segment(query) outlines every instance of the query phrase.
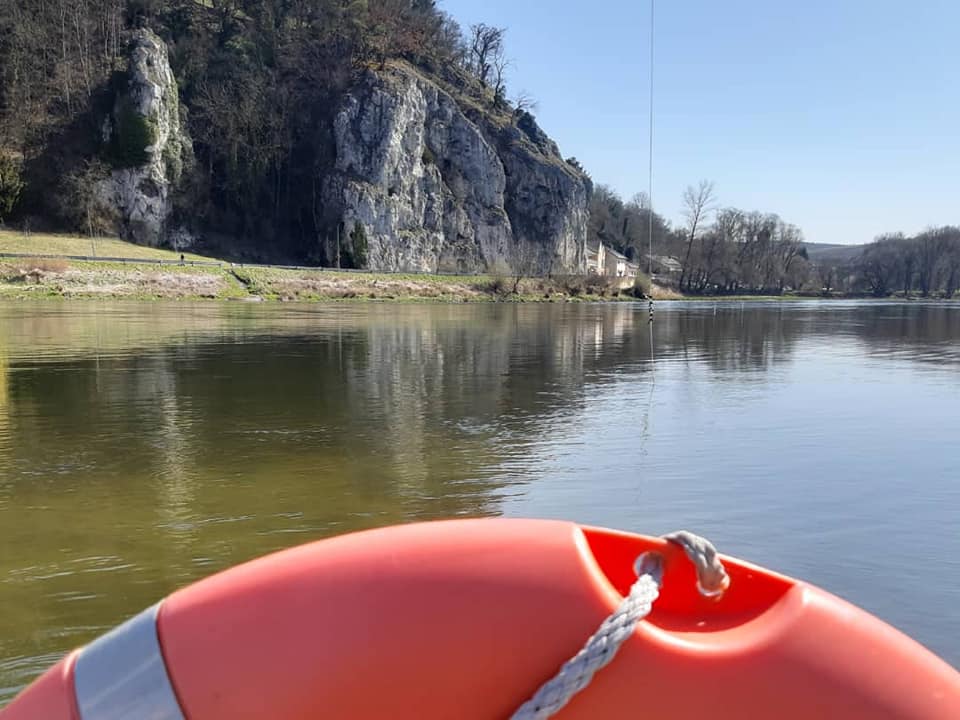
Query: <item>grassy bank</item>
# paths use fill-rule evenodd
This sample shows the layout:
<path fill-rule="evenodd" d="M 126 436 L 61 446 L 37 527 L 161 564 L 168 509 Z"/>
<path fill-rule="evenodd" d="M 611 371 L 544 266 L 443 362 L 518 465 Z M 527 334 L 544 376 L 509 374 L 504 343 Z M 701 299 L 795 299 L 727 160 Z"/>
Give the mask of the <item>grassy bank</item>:
<path fill-rule="evenodd" d="M 629 294 L 578 278 L 542 279 L 523 279 L 513 293 L 514 280 L 487 276 L 404 275 L 241 267 L 158 266 L 150 264 L 25 259 L 0 261 L 0 299 L 80 298 L 196 300 L 296 301 L 311 302 L 347 301 L 532 302 L 605 301 L 633 299 Z"/>
<path fill-rule="evenodd" d="M 129 262 L 67 260 L 56 258 L 0 258 L 0 299 L 81 298 L 124 299 L 287 301 L 319 302 L 340 301 L 533 302 L 605 301 L 634 299 L 628 291 L 621 290 L 607 279 L 594 277 L 524 278 L 518 282 L 513 278 L 489 276 L 452 276 L 421 274 L 386 274 L 224 265 L 220 266 L 157 265 L 149 261 L 179 261 L 180 253 L 135 245 L 115 239 L 91 239 L 57 235 L 30 235 L 0 231 L 0 253 L 91 256 L 95 249 L 97 257 L 128 258 Z M 656 289 L 663 300 L 675 297 L 668 292 Z M 215 260 L 188 254 L 186 260 Z"/>
<path fill-rule="evenodd" d="M 33 233 L 26 235 L 21 232 L 0 230 L 0 253 L 63 255 L 176 261 L 180 259 L 180 253 L 164 249 L 144 247 L 113 238 L 93 238 L 56 234 Z M 185 259 L 193 261 L 212 260 L 205 257 L 185 252 Z"/>

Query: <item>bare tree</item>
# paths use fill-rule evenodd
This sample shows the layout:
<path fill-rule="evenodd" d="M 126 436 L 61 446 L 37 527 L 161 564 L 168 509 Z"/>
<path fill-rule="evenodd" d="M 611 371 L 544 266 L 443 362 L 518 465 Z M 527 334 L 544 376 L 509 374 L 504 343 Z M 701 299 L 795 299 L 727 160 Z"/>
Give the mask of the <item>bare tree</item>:
<path fill-rule="evenodd" d="M 690 260 L 694 242 L 697 237 L 706 216 L 712 208 L 715 199 L 713 182 L 701 180 L 697 188 L 689 185 L 683 195 L 684 212 L 687 222 L 687 249 L 680 280 L 680 288 L 683 289 L 684 285 L 688 280 L 690 273 Z"/>
<path fill-rule="evenodd" d="M 836 283 L 838 272 L 837 265 L 829 264 L 817 270 L 821 288 L 821 292 L 824 297 L 828 297 L 832 291 Z"/>
<path fill-rule="evenodd" d="M 482 23 L 471 26 L 470 47 L 471 64 L 477 77 L 484 87 L 488 86 L 497 61 L 502 60 L 504 52 L 504 37 L 507 30 Z"/>
<path fill-rule="evenodd" d="M 511 63 L 502 54 L 498 54 L 493 58 L 494 106 L 499 108 L 504 104 L 506 97 L 506 72 Z"/>
<path fill-rule="evenodd" d="M 537 257 L 534 245 L 528 242 L 522 242 L 517 247 L 511 273 L 513 282 L 511 292 L 515 295 L 519 295 L 522 281 L 526 278 L 533 277 L 537 274 Z"/>
<path fill-rule="evenodd" d="M 900 265 L 904 296 L 908 298 L 913 287 L 913 281 L 916 273 L 918 262 L 918 255 L 916 245 L 911 239 L 901 239 L 896 245 L 896 249 L 899 255 L 899 265 Z"/>
<path fill-rule="evenodd" d="M 952 298 L 960 285 L 960 227 L 949 226 L 943 229 L 947 235 L 948 240 L 943 259 L 944 294 L 947 299 Z"/>
<path fill-rule="evenodd" d="M 639 210 L 649 210 L 651 207 L 650 199 L 647 193 L 643 191 L 634 194 L 628 202 Z"/>
<path fill-rule="evenodd" d="M 515 110 L 515 114 L 530 113 L 535 113 L 539 108 L 538 102 L 536 100 L 530 92 L 526 90 L 521 90 L 514 100 Z"/>
<path fill-rule="evenodd" d="M 799 228 L 793 225 L 785 223 L 780 223 L 777 230 L 777 239 L 775 244 L 774 253 L 777 263 L 777 272 L 779 276 L 777 280 L 777 286 L 780 293 L 784 291 L 787 280 L 797 275 L 791 272 L 806 259 L 803 244 L 803 235 Z"/>
<path fill-rule="evenodd" d="M 437 44 L 448 60 L 458 67 L 463 67 L 466 62 L 467 49 L 464 44 L 464 37 L 461 27 L 454 18 L 445 12 L 439 14 L 440 20 L 436 32 Z"/>
<path fill-rule="evenodd" d="M 730 290 L 739 279 L 736 271 L 737 249 L 742 242 L 746 227 L 744 211 L 734 208 L 727 208 L 718 212 L 715 224 L 716 233 L 719 237 L 721 245 L 713 260 L 713 267 L 708 267 L 719 286 L 725 290 Z"/>
<path fill-rule="evenodd" d="M 860 260 L 860 270 L 868 288 L 875 297 L 884 297 L 890 295 L 900 273 L 900 262 L 898 246 L 904 239 L 902 233 L 882 235 L 865 249 Z"/>
<path fill-rule="evenodd" d="M 937 277 L 943 264 L 943 260 L 949 247 L 949 228 L 938 228 L 927 230 L 916 237 L 915 242 L 916 246 L 917 278 L 919 288 L 923 297 L 928 297 L 937 284 Z"/>

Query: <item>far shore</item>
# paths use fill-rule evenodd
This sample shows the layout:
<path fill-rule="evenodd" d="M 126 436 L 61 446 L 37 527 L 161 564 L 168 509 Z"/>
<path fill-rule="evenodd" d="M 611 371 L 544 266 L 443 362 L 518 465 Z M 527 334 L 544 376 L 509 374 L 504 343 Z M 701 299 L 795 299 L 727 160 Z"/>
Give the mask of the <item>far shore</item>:
<path fill-rule="evenodd" d="M 354 301 L 413 302 L 609 302 L 665 300 L 724 302 L 788 301 L 845 298 L 810 294 L 686 296 L 641 277 L 635 287 L 621 287 L 622 280 L 595 276 L 540 278 L 510 276 L 362 273 L 325 268 L 290 268 L 237 264 L 195 254 L 138 246 L 115 239 L 94 239 L 63 235 L 30 235 L 0 230 L 0 300 L 67 299 L 205 300 L 245 302 L 331 302 Z"/>
<path fill-rule="evenodd" d="M 216 300 L 253 302 L 290 301 L 313 302 L 356 301 L 467 302 L 603 302 L 639 300 L 651 293 L 655 299 L 675 299 L 681 296 L 667 289 L 643 283 L 644 291 L 622 286 L 622 281 L 594 276 L 541 278 L 483 275 L 394 274 L 370 272 L 354 272 L 325 268 L 290 268 L 240 264 L 194 254 L 134 245 L 113 238 L 95 239 L 61 235 L 30 235 L 0 230 L 0 254 L 30 256 L 26 257 L 0 257 L 0 299 L 73 299 Z"/>

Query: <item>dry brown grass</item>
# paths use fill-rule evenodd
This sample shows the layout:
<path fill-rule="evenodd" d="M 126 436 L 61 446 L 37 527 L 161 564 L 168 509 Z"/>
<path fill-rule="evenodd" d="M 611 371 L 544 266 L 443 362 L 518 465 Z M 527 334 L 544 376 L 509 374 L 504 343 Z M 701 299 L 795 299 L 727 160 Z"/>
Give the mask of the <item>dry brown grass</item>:
<path fill-rule="evenodd" d="M 374 300 L 417 299 L 460 299 L 478 297 L 484 294 L 482 290 L 467 284 L 439 282 L 432 278 L 426 278 L 422 281 L 413 280 L 403 275 L 391 280 L 382 276 L 350 275 L 327 273 L 261 273 L 257 279 L 258 290 L 269 296 L 282 300 L 341 299 L 361 298 Z"/>
<path fill-rule="evenodd" d="M 15 282 L 38 284 L 51 277 L 61 275 L 69 270 L 69 265 L 65 261 L 57 259 L 39 258 L 24 260 L 5 266 L 3 274 L 6 279 Z"/>
<path fill-rule="evenodd" d="M 592 297 L 609 298 L 620 297 L 623 292 L 620 287 L 621 280 L 604 276 L 593 275 L 585 276 L 566 276 L 555 279 L 554 285 L 557 291 L 573 297 L 583 297 L 588 296 Z"/>
<path fill-rule="evenodd" d="M 650 294 L 654 300 L 677 300 L 685 298 L 682 294 L 672 289 L 652 283 L 650 287 Z"/>
<path fill-rule="evenodd" d="M 228 279 L 220 273 L 166 271 L 132 267 L 92 267 L 93 264 L 84 263 L 77 267 L 71 267 L 61 261 L 38 263 L 32 262 L 0 267 L 0 276 L 9 281 L 8 292 L 16 292 L 14 288 L 19 287 L 31 297 L 49 296 L 70 297 L 118 297 L 167 299 L 214 298 L 224 295 L 230 290 Z"/>
<path fill-rule="evenodd" d="M 478 283 L 474 286 L 478 291 L 501 296 L 509 294 L 512 290 L 512 281 L 503 276 L 493 276 Z"/>
<path fill-rule="evenodd" d="M 70 266 L 66 261 L 53 258 L 39 258 L 27 260 L 17 264 L 20 270 L 26 272 L 58 273 L 62 273 L 68 270 Z"/>

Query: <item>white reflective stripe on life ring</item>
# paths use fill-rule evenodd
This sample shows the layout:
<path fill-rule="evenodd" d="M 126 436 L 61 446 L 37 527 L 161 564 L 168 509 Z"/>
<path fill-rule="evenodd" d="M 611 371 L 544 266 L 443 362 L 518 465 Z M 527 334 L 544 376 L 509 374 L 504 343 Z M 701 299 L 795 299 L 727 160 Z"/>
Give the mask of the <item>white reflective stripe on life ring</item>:
<path fill-rule="evenodd" d="M 158 604 L 107 633 L 82 650 L 76 662 L 74 686 L 78 708 L 82 720 L 185 720 L 169 678 L 159 644 L 156 622 L 159 608 Z"/>

